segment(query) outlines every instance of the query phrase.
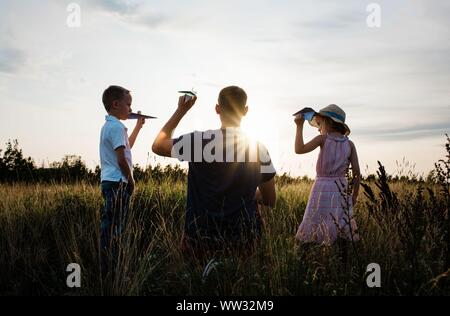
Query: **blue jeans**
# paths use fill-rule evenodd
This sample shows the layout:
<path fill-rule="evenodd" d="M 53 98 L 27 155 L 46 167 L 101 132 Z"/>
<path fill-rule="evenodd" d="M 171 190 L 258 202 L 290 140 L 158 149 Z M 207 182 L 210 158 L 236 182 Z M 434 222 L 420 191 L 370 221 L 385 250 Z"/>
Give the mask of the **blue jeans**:
<path fill-rule="evenodd" d="M 104 206 L 101 213 L 100 240 L 101 251 L 100 252 L 100 256 L 102 272 L 107 273 L 116 261 L 117 257 L 118 248 L 117 240 L 123 232 L 126 226 L 131 194 L 130 194 L 126 183 L 122 182 L 102 181 L 101 188 L 104 201 Z"/>

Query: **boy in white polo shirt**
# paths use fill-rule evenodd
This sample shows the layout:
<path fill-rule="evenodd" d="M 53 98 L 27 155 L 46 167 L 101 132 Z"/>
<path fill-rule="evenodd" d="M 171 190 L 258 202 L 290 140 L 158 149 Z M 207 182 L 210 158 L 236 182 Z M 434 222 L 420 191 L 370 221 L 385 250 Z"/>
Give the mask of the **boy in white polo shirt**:
<path fill-rule="evenodd" d="M 101 184 L 102 194 L 105 201 L 101 216 L 101 231 L 100 238 L 101 248 L 100 255 L 102 272 L 105 276 L 108 271 L 111 271 L 116 262 L 117 252 L 115 239 L 121 234 L 125 226 L 130 199 L 134 189 L 135 183 L 133 176 L 131 151 L 140 130 L 145 122 L 145 119 L 138 119 L 132 134 L 128 138 L 127 129 L 119 120 L 126 120 L 131 112 L 131 108 L 132 98 L 129 90 L 119 86 L 110 86 L 104 91 L 102 99 L 105 108 L 108 113 L 106 116 L 106 121 L 101 130 L 100 143 L 101 177 Z"/>

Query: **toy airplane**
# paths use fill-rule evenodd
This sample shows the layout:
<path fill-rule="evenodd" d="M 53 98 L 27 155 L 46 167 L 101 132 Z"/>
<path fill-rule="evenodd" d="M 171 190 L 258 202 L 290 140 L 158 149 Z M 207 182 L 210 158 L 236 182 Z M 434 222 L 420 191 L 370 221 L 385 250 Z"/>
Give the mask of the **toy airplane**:
<path fill-rule="evenodd" d="M 314 116 L 314 115 L 318 114 L 312 108 L 306 107 L 301 110 L 293 114 L 293 116 L 298 116 L 296 115 L 301 114 L 305 120 L 310 121 L 311 121 Z"/>
<path fill-rule="evenodd" d="M 178 91 L 178 93 L 179 93 L 190 96 L 191 97 L 197 96 L 195 95 L 198 94 L 194 91 Z"/>
<path fill-rule="evenodd" d="M 131 113 L 128 115 L 128 119 L 137 119 L 141 118 L 150 119 L 155 119 L 158 117 L 151 116 L 135 113 Z"/>
<path fill-rule="evenodd" d="M 191 99 L 192 98 L 196 96 L 196 92 L 192 91 L 178 91 L 178 93 L 184 94 L 184 101 L 185 103 Z"/>

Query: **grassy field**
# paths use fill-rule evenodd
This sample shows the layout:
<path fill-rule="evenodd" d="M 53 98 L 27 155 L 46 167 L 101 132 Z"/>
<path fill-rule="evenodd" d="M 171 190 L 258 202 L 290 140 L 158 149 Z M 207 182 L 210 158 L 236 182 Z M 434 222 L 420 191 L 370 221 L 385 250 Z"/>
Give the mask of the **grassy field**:
<path fill-rule="evenodd" d="M 165 180 L 140 182 L 132 199 L 131 212 L 132 219 L 122 241 L 117 278 L 112 284 L 103 284 L 99 276 L 99 213 L 102 203 L 99 187 L 82 183 L 70 185 L 38 185 L 13 184 L 0 186 L 0 295 L 255 295 L 450 295 L 448 186 L 412 181 L 388 182 L 381 173 L 376 182 L 367 183 L 367 195 L 362 192 L 354 213 L 362 240 L 352 243 L 347 266 L 341 265 L 337 245 L 300 248 L 293 237 L 301 221 L 312 183 L 307 181 L 280 182 L 277 186 L 278 200 L 275 210 L 263 210 L 266 227 L 261 246 L 254 254 L 222 257 L 216 268 L 205 280 L 201 278 L 206 262 L 184 256 L 178 248 L 182 234 L 186 186 L 182 181 Z M 71 262 L 81 264 L 81 288 L 66 287 L 67 265 Z M 366 283 L 366 268 L 372 262 L 381 266 L 381 288 L 369 288 Z"/>

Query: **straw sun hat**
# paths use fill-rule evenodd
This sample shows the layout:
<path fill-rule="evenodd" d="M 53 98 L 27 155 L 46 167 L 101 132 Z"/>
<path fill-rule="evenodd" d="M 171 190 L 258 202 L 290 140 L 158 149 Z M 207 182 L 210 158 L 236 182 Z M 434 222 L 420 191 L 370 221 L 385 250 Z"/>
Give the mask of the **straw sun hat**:
<path fill-rule="evenodd" d="M 314 116 L 311 121 L 309 121 L 310 124 L 315 127 L 319 127 L 317 121 L 316 122 L 317 115 L 323 116 L 324 117 L 328 117 L 333 120 L 333 121 L 338 123 L 343 124 L 346 130 L 346 134 L 344 135 L 349 135 L 350 133 L 350 129 L 345 123 L 346 114 L 345 113 L 340 107 L 334 104 L 330 104 L 322 109 L 317 113 Z"/>

